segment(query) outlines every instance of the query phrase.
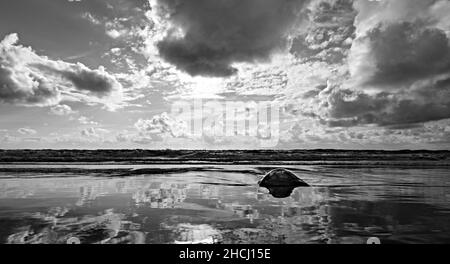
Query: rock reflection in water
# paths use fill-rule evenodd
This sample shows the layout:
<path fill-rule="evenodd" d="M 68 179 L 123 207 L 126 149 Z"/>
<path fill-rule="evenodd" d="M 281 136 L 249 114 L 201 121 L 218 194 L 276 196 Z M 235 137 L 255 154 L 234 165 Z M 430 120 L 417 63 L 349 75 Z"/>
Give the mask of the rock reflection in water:
<path fill-rule="evenodd" d="M 270 194 L 275 198 L 286 198 L 290 196 L 296 187 L 288 187 L 280 186 L 282 187 L 276 186 L 272 187 L 267 187 L 267 190 L 268 188 Z"/>

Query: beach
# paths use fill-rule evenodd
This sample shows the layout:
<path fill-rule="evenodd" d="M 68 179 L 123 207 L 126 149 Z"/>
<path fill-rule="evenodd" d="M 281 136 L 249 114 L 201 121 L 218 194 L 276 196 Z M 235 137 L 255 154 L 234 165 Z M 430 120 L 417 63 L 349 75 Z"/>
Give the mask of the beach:
<path fill-rule="evenodd" d="M 219 243 L 228 244 L 244 243 L 291 244 L 305 243 L 312 244 L 363 244 L 371 237 L 378 237 L 384 243 L 449 243 L 450 238 L 450 167 L 443 164 L 424 166 L 406 164 L 395 166 L 397 159 L 383 165 L 358 163 L 351 165 L 342 164 L 339 160 L 331 165 L 302 161 L 302 165 L 293 165 L 292 161 L 275 165 L 262 165 L 262 161 L 254 164 L 221 164 L 210 162 L 178 164 L 65 163 L 1 163 L 0 168 L 0 243 L 66 243 L 71 242 L 116 244 L 120 243 L 207 244 Z M 289 169 L 312 187 L 295 188 L 287 198 L 274 198 L 267 189 L 258 186 L 258 182 L 266 173 L 275 168 Z"/>

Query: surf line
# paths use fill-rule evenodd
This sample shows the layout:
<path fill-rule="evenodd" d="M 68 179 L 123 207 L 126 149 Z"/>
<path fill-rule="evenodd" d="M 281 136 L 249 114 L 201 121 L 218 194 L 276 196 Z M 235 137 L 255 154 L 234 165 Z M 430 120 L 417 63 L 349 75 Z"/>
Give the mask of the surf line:
<path fill-rule="evenodd" d="M 180 259 L 205 259 L 209 262 L 212 258 L 214 251 L 207 251 L 193 250 L 189 250 L 189 248 L 185 248 L 187 249 L 185 250 L 180 251 L 179 258 Z"/>

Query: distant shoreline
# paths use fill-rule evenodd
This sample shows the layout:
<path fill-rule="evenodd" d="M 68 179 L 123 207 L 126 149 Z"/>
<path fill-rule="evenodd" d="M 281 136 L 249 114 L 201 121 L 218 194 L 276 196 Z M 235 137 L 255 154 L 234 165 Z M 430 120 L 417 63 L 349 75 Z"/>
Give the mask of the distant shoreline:
<path fill-rule="evenodd" d="M 68 164 L 73 165 L 77 164 L 106 165 L 146 165 L 169 164 L 204 165 L 312 165 L 345 166 L 405 166 L 409 167 L 424 166 L 450 166 L 450 151 L 430 151 L 418 150 L 386 151 L 376 150 L 372 151 L 362 150 L 0 150 L 0 165 L 11 164 Z"/>

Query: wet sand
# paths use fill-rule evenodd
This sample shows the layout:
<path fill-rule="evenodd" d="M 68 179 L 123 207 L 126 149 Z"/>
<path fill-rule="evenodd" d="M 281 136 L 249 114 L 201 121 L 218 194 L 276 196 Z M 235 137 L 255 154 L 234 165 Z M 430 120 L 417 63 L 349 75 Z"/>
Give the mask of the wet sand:
<path fill-rule="evenodd" d="M 84 243 L 297 243 L 365 243 L 368 237 L 377 236 L 385 243 L 449 243 L 450 237 L 450 169 L 446 167 L 408 167 L 382 166 L 362 167 L 310 165 L 306 166 L 240 165 L 171 165 L 65 164 L 1 164 L 0 169 L 0 243 L 66 243 L 74 239 Z M 265 173 L 276 167 L 288 168 L 310 185 L 310 188 L 296 188 L 288 198 L 274 198 L 267 189 L 259 187 L 257 183 Z"/>

